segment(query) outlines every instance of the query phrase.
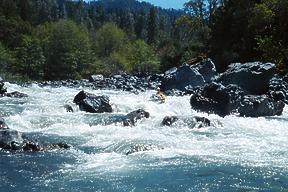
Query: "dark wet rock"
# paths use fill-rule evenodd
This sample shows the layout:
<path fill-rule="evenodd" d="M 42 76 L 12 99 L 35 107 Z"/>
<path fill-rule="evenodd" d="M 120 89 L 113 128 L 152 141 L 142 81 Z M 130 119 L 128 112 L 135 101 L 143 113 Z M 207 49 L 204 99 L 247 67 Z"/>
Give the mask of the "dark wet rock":
<path fill-rule="evenodd" d="M 209 113 L 214 113 L 219 115 L 220 116 L 225 116 L 230 114 L 232 110 L 230 100 L 231 102 L 231 97 L 223 85 L 216 83 L 211 83 L 203 88 L 201 91 L 196 94 L 192 95 L 190 99 L 190 103 L 193 109 Z"/>
<path fill-rule="evenodd" d="M 238 110 L 238 111 L 240 114 L 240 116 L 252 117 L 269 116 L 281 115 L 285 106 L 285 104 L 281 101 L 274 101 L 266 96 L 267 95 L 253 96 L 255 95 L 251 95 L 247 96 L 244 96 L 244 98 L 241 103 L 241 105 Z"/>
<path fill-rule="evenodd" d="M 269 90 L 267 95 L 269 95 L 269 97 L 275 101 L 282 101 L 288 104 L 288 82 L 285 81 L 285 77 L 281 77 L 277 75 L 276 75 L 270 80 L 269 85 Z"/>
<path fill-rule="evenodd" d="M 103 81 L 104 79 L 103 75 L 90 75 L 89 78 L 89 82 L 94 82 Z"/>
<path fill-rule="evenodd" d="M 7 91 L 6 87 L 5 89 L 5 84 L 1 76 L 0 78 L 0 95 L 3 94 L 5 94 Z"/>
<path fill-rule="evenodd" d="M 67 104 L 65 104 L 64 107 L 66 110 L 66 112 L 74 112 L 73 108 L 69 105 Z"/>
<path fill-rule="evenodd" d="M 129 155 L 134 153 L 147 151 L 160 150 L 164 148 L 162 148 L 152 144 L 137 144 L 130 147 L 130 149 L 124 154 Z"/>
<path fill-rule="evenodd" d="M 254 95 L 262 94 L 267 92 L 269 87 L 269 82 L 274 75 L 276 71 L 275 65 L 271 63 L 252 62 L 250 63 L 241 64 L 239 63 L 231 64 L 228 69 L 228 70 L 221 74 L 221 75 L 217 81 L 222 83 L 222 84 L 226 86 L 229 85 L 234 84 L 242 88 L 242 89 L 250 94 L 256 94 Z"/>
<path fill-rule="evenodd" d="M 172 116 L 165 116 L 161 124 L 163 126 L 170 126 L 174 124 L 180 123 L 180 124 L 182 123 L 190 127 L 191 128 L 198 128 L 207 127 L 211 125 L 211 124 L 210 120 L 204 117 L 195 116 L 191 118 L 182 117 Z"/>
<path fill-rule="evenodd" d="M 178 68 L 173 68 L 165 72 L 165 75 L 162 81 L 160 86 L 161 90 L 165 91 L 165 92 L 169 90 L 176 89 L 184 92 L 189 88 L 193 87 L 202 86 L 206 84 L 211 82 L 216 76 L 217 74 L 215 66 L 213 62 L 209 59 L 205 60 L 204 60 L 197 64 L 191 66 L 186 64 L 183 65 Z"/>
<path fill-rule="evenodd" d="M 165 117 L 164 118 L 161 123 L 162 126 L 169 126 L 173 124 L 174 123 L 180 119 L 176 116 L 167 116 Z"/>
<path fill-rule="evenodd" d="M 78 105 L 80 110 L 92 113 L 102 113 L 106 112 L 110 113 L 112 112 L 112 108 L 109 102 L 109 97 L 107 96 L 97 96 L 93 94 L 82 91 L 80 91 L 74 98 L 73 102 Z"/>
<path fill-rule="evenodd" d="M 0 118 L 0 130 L 3 129 L 9 129 L 9 128 L 5 122 L 5 121 L 1 116 Z"/>
<path fill-rule="evenodd" d="M 9 129 L 5 122 L 3 118 L 0 118 L 0 121 L 1 125 L 5 125 L 0 130 L 0 148 L 5 150 L 22 151 L 44 151 L 56 149 L 67 149 L 71 146 L 65 143 L 59 143 L 45 144 L 27 139 L 23 134 L 15 130 L 13 130 Z"/>
<path fill-rule="evenodd" d="M 4 96 L 8 97 L 19 98 L 28 97 L 28 95 L 23 93 L 21 93 L 17 91 L 14 92 L 8 93 L 7 93 L 2 96 Z"/>
<path fill-rule="evenodd" d="M 138 109 L 138 110 L 131 112 L 126 115 L 124 120 L 123 121 L 123 125 L 126 126 L 135 126 L 136 122 L 140 120 L 145 118 L 149 118 L 150 114 L 142 109 Z"/>
<path fill-rule="evenodd" d="M 208 119 L 204 117 L 194 116 L 193 119 L 196 123 L 195 127 L 198 128 L 206 127 L 211 126 L 211 121 Z"/>

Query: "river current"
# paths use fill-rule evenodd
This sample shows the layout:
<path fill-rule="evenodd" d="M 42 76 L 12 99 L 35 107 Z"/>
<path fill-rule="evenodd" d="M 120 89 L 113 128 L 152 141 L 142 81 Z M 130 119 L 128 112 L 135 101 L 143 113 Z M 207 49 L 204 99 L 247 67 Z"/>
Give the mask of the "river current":
<path fill-rule="evenodd" d="M 68 150 L 57 150 L 46 152 L 14 152 L 0 151 L 0 192 L 21 191 L 21 192 L 42 191 L 52 192 L 57 191 L 95 191 L 119 191 L 123 192 L 164 191 L 180 192 L 185 191 L 288 191 L 288 107 L 286 106 L 282 116 L 254 118 L 244 118 L 233 115 L 223 118 L 216 115 L 201 113 L 192 110 L 189 103 L 190 96 L 176 97 L 168 97 L 166 102 L 162 104 L 151 101 L 150 97 L 156 91 L 148 91 L 137 94 L 126 92 L 110 90 L 93 90 L 88 88 L 48 87 L 40 87 L 35 84 L 24 87 L 14 84 L 5 83 L 9 92 L 16 91 L 28 94 L 29 98 L 0 98 L 0 113 L 10 128 L 24 133 L 28 137 L 45 142 L 65 142 L 71 144 L 72 148 Z M 76 105 L 72 103 L 74 96 L 83 89 L 88 92 L 100 95 L 108 95 L 113 106 L 113 114 L 92 114 L 79 111 Z M 196 115 L 209 118 L 213 124 L 209 127 L 192 129 L 184 123 L 169 127 L 160 125 L 163 118 L 168 115 L 174 115 L 188 118 Z M 110 117 L 123 115 L 140 108 L 150 112 L 150 118 L 141 121 L 134 127 L 124 127 L 120 124 L 105 125 L 105 121 Z M 131 146 L 141 144 L 157 146 L 153 150 L 138 152 L 126 155 Z M 63 108 L 64 103 L 72 106 L 75 112 L 70 114 Z"/>

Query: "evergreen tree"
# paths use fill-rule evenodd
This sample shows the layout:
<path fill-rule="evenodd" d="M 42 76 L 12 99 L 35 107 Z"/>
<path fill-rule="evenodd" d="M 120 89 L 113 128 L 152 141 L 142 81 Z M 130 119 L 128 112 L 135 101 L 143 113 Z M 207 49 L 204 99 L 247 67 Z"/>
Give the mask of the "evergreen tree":
<path fill-rule="evenodd" d="M 147 24 L 147 40 L 148 44 L 151 44 L 156 43 L 158 30 L 157 27 L 157 12 L 156 8 L 151 8 L 149 14 Z"/>

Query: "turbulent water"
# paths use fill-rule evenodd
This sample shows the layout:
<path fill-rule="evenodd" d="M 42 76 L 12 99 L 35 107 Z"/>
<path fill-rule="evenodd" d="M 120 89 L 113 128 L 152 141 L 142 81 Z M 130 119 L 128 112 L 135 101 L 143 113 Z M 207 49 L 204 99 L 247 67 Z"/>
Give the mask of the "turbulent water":
<path fill-rule="evenodd" d="M 0 151 L 0 191 L 30 191 L 116 191 L 242 191 L 288 191 L 288 108 L 286 107 L 282 116 L 262 118 L 242 118 L 235 116 L 228 116 L 224 118 L 214 115 L 198 113 L 192 110 L 189 104 L 189 96 L 179 97 L 168 97 L 166 103 L 161 104 L 151 101 L 150 97 L 155 91 L 147 91 L 137 95 L 126 92 L 106 90 L 94 90 L 86 88 L 83 90 L 99 95 L 108 95 L 113 106 L 114 114 L 89 114 L 78 110 L 72 102 L 74 97 L 82 88 L 70 88 L 64 87 L 56 88 L 46 87 L 42 88 L 36 85 L 25 87 L 7 83 L 8 92 L 17 91 L 28 94 L 29 98 L 0 98 L 0 114 L 6 121 L 9 127 L 24 133 L 29 137 L 44 142 L 58 142 L 63 141 L 72 145 L 72 149 L 43 152 L 14 152 Z M 206 128 L 192 129 L 184 123 L 171 127 L 159 126 L 165 115 L 174 115 L 188 117 L 195 115 L 207 117 L 212 121 L 212 126 Z M 104 125 L 106 120 L 111 117 L 123 115 L 140 108 L 150 112 L 150 118 L 140 122 L 134 127 L 124 127 L 120 124 Z M 126 155 L 130 148 L 137 144 L 156 145 L 155 149 Z M 63 104 L 71 104 L 75 113 L 66 113 Z"/>

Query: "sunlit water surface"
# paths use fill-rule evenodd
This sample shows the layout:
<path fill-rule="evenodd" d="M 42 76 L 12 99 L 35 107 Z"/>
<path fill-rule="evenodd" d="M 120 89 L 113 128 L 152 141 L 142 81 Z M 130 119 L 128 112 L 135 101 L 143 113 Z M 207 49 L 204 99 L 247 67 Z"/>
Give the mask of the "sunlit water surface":
<path fill-rule="evenodd" d="M 156 103 L 150 100 L 153 91 L 136 94 L 126 92 L 106 90 L 94 90 L 86 88 L 83 90 L 99 95 L 108 95 L 113 106 L 114 114 L 89 114 L 78 110 L 76 105 L 72 103 L 74 97 L 82 88 L 70 88 L 64 87 L 56 88 L 46 87 L 42 88 L 36 85 L 25 87 L 7 83 L 8 91 L 18 91 L 28 94 L 28 98 L 17 99 L 9 98 L 0 98 L 0 116 L 4 117 L 10 128 L 25 133 L 28 137 L 45 142 L 55 142 L 64 141 L 74 146 L 69 150 L 62 150 L 36 153 L 10 152 L 0 151 L 0 191 L 54 191 L 136 191 L 280 191 L 288 191 L 288 107 L 280 117 L 242 118 L 235 116 L 228 116 L 224 118 L 214 115 L 210 115 L 193 111 L 189 104 L 189 96 L 179 97 L 168 97 L 167 102 L 163 104 Z M 162 119 L 167 115 L 174 115 L 183 117 L 202 116 L 209 118 L 214 126 L 198 129 L 191 129 L 186 123 L 170 127 L 160 126 Z M 103 125 L 105 121 L 111 117 L 123 115 L 140 108 L 150 112 L 151 117 L 140 122 L 134 127 L 124 127 L 120 124 Z M 132 145 L 143 144 L 158 146 L 153 150 L 125 155 Z M 70 104 L 76 112 L 66 113 L 63 104 Z"/>

